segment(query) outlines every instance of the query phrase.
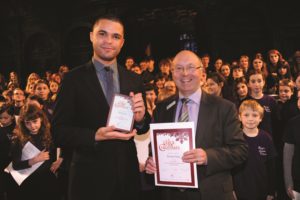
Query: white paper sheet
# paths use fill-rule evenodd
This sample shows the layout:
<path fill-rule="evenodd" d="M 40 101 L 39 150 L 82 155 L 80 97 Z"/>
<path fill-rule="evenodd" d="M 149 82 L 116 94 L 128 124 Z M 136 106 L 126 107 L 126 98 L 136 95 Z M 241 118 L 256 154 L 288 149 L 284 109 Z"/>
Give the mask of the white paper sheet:
<path fill-rule="evenodd" d="M 19 186 L 20 185 L 21 185 L 23 181 L 27 178 L 35 171 L 45 162 L 43 161 L 35 164 L 29 168 L 21 170 L 14 170 L 12 166 L 12 163 L 9 164 L 5 170 L 6 172 L 10 173 Z M 22 151 L 22 155 L 21 159 L 22 161 L 30 159 L 34 157 L 40 153 L 41 151 L 34 146 L 31 142 L 27 142 L 23 148 Z"/>

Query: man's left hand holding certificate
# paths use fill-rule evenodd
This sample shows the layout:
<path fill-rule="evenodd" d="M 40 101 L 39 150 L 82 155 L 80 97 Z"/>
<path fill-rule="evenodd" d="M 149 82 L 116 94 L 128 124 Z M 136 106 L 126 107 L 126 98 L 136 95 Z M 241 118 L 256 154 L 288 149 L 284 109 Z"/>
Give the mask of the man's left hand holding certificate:
<path fill-rule="evenodd" d="M 99 128 L 96 133 L 95 138 L 96 141 L 111 140 L 117 139 L 120 140 L 128 140 L 135 136 L 138 132 L 134 129 L 132 129 L 134 121 L 139 122 L 143 120 L 145 113 L 145 107 L 143 102 L 142 93 L 133 94 L 132 91 L 129 96 L 119 94 L 115 94 L 110 110 L 107 122 L 107 126 Z"/>
<path fill-rule="evenodd" d="M 152 147 L 153 158 L 148 159 L 146 166 L 147 172 L 155 172 L 155 184 L 159 186 L 194 188 L 198 188 L 198 182 L 197 175 L 196 164 L 183 159 L 186 152 L 191 152 L 191 150 L 195 149 L 195 139 L 194 122 L 185 122 L 183 123 L 164 123 L 150 124 L 151 143 Z"/>

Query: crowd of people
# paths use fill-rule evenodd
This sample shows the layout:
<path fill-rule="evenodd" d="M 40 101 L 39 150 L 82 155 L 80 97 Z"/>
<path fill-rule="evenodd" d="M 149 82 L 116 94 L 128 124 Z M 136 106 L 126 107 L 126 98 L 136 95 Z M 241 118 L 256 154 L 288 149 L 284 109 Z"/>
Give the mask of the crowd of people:
<path fill-rule="evenodd" d="M 208 54 L 198 56 L 189 52 L 181 52 L 173 58 L 165 58 L 158 62 L 151 58 L 146 58 L 137 62 L 136 58 L 128 55 L 122 67 L 116 61 L 117 51 L 112 55 L 106 52 L 113 51 L 107 47 L 99 49 L 108 40 L 120 50 L 123 45 L 123 27 L 117 19 L 100 18 L 95 22 L 91 35 L 94 51 L 92 61 L 78 69 L 71 70 L 65 65 L 60 66 L 56 74 L 48 71 L 43 74 L 31 73 L 27 78 L 26 87 L 22 89 L 17 72 L 11 72 L 7 79 L 0 73 L 0 176 L 0 199 L 8 200 L 23 199 L 55 199 L 94 199 L 101 196 L 105 199 L 129 198 L 134 199 L 159 199 L 158 195 L 164 199 L 194 199 L 183 197 L 179 190 L 172 194 L 172 198 L 166 196 L 166 191 L 161 191 L 145 182 L 146 171 L 149 175 L 155 172 L 155 164 L 149 155 L 148 147 L 150 140 L 148 129 L 150 121 L 155 122 L 169 121 L 160 115 L 167 113 L 161 108 L 175 96 L 184 96 L 189 86 L 193 88 L 185 95 L 190 95 L 198 91 L 201 97 L 208 95 L 212 102 L 220 105 L 211 105 L 211 111 L 220 107 L 224 110 L 234 104 L 221 119 L 238 116 L 243 133 L 243 140 L 248 146 L 248 159 L 244 162 L 247 152 L 241 143 L 237 146 L 238 132 L 234 133 L 233 128 L 229 129 L 233 135 L 223 135 L 227 143 L 235 138 L 235 143 L 218 144 L 220 149 L 229 147 L 220 156 L 225 156 L 230 151 L 240 151 L 241 158 L 225 162 L 232 162 L 226 166 L 233 177 L 233 188 L 227 187 L 239 200 L 282 199 L 295 198 L 293 191 L 300 192 L 299 157 L 300 72 L 300 51 L 296 51 L 289 63 L 277 49 L 269 50 L 265 59 L 260 52 L 252 58 L 247 55 L 241 55 L 239 59 L 229 63 L 218 57 L 213 63 Z M 133 132 L 126 135 L 117 133 L 110 127 L 105 127 L 109 106 L 104 99 L 108 98 L 102 70 L 109 65 L 113 72 L 114 93 L 123 93 L 132 97 L 134 102 L 135 128 Z M 8 173 L 4 171 L 11 161 L 15 170 L 26 169 L 39 162 L 44 164 L 19 186 Z M 186 162 L 196 162 L 198 166 L 210 165 L 214 162 L 208 149 L 216 144 L 207 144 L 200 142 L 195 155 L 205 154 L 204 161 L 186 159 Z M 22 160 L 22 149 L 29 140 L 42 152 L 28 160 Z M 211 175 L 201 175 L 200 181 L 206 179 L 224 169 L 218 169 Z M 207 194 L 201 190 L 202 199 L 214 199 L 211 194 Z M 197 82 L 190 81 L 188 75 L 197 76 Z M 142 189 L 135 191 L 140 179 L 142 180 Z M 135 159 L 131 156 L 136 153 L 139 165 L 135 166 Z M 227 104 L 218 99 L 225 99 L 233 104 Z M 100 194 L 96 194 L 98 187 L 103 188 Z M 204 170 L 199 168 L 204 173 L 210 173 L 208 169 Z M 190 62 L 185 63 L 185 58 L 191 58 Z M 89 87 L 94 85 L 96 89 L 92 91 Z M 102 88 L 104 92 L 97 92 L 98 88 Z M 143 111 L 143 92 L 145 107 Z M 137 151 L 133 150 L 134 141 Z M 122 155 L 117 158 L 110 155 Z M 81 187 L 89 182 L 88 187 Z M 101 170 L 105 173 L 94 173 Z M 138 195 L 131 195 L 134 191 Z M 206 118 L 213 117 L 207 114 Z M 249 117 L 254 117 L 249 122 Z M 226 115 L 232 112 L 232 116 Z"/>

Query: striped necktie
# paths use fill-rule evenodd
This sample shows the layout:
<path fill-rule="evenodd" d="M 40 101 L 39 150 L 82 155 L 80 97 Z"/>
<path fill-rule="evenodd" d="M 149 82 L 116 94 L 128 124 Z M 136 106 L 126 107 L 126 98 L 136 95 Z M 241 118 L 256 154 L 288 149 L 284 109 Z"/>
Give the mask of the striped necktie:
<path fill-rule="evenodd" d="M 186 98 L 183 98 L 181 99 L 182 103 L 181 109 L 178 117 L 178 122 L 188 122 L 189 120 L 188 106 L 187 105 L 189 101 L 190 103 L 190 99 Z"/>

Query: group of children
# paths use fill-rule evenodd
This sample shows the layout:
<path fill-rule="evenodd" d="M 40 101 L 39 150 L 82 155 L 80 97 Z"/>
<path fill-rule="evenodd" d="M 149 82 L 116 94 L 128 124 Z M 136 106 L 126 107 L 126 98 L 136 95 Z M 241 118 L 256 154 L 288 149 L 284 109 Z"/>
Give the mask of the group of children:
<path fill-rule="evenodd" d="M 12 106 L 5 104 L 0 107 L 0 122 L 1 126 L 0 131 L 0 143 L 1 179 L 1 199 L 17 200 L 18 199 L 50 199 L 48 200 L 58 199 L 58 192 L 56 176 L 55 175 L 61 163 L 61 159 L 57 159 L 56 152 L 52 139 L 50 131 L 50 124 L 48 119 L 43 110 L 35 104 L 28 103 L 22 107 L 17 121 L 18 127 L 16 124 Z M 42 162 L 44 163 L 27 178 L 24 181 L 20 186 L 14 181 L 12 176 L 4 171 L 11 161 L 14 170 L 22 170 L 30 168 L 37 163 Z M 23 148 L 28 142 L 32 143 L 41 152 L 29 159 L 23 159 L 22 152 Z"/>
<path fill-rule="evenodd" d="M 249 58 L 241 57 L 240 62 L 232 65 L 222 63 L 222 59 L 216 59 L 215 70 L 209 71 L 208 61 L 203 59 L 204 68 L 202 89 L 211 94 L 230 100 L 236 104 L 244 135 L 249 147 L 249 154 L 248 159 L 244 164 L 233 169 L 234 191 L 238 200 L 282 199 L 286 198 L 286 193 L 291 199 L 296 194 L 293 190 L 299 192 L 300 177 L 298 168 L 299 146 L 299 119 L 294 118 L 300 114 L 300 73 L 294 74 L 293 78 L 284 75 L 276 67 L 284 68 L 287 64 L 279 59 L 269 72 L 262 58 L 257 57 L 252 61 L 253 65 L 248 68 Z M 16 86 L 18 82 L 17 75 L 13 73 L 10 82 L 15 83 L 3 92 L 4 102 L 0 107 L 0 167 L 1 172 L 0 187 L 0 199 L 42 199 L 58 199 L 62 190 L 56 175 L 62 164 L 62 160 L 56 152 L 56 148 L 53 143 L 50 131 L 50 124 L 52 111 L 59 85 L 63 75 L 50 74 L 46 80 L 41 79 L 37 74 L 33 73 L 28 77 L 25 91 Z M 155 67 L 139 67 L 139 74 L 144 78 L 147 104 L 147 110 L 151 114 L 155 108 L 155 103 L 176 94 L 176 87 L 171 74 L 171 63 L 169 59 L 163 59 L 159 65 L 159 71 L 155 73 Z M 10 175 L 3 171 L 11 161 L 14 169 L 19 170 L 29 168 L 36 163 L 43 162 L 43 164 L 19 186 L 16 183 Z M 22 149 L 27 142 L 31 143 L 41 152 L 30 159 L 22 160 Z M 140 171 L 144 170 L 143 163 L 147 157 L 141 157 Z M 129 70 L 135 66 L 133 60 L 127 68 Z M 142 148 L 147 149 L 148 139 Z M 267 93 L 271 91 L 277 91 L 276 95 Z M 67 188 L 66 183 L 63 189 L 66 194 Z"/>
<path fill-rule="evenodd" d="M 6 95 L 2 96 L 0 103 L 0 200 L 39 199 L 47 199 L 52 200 L 59 199 L 63 196 L 58 177 L 58 173 L 63 161 L 59 149 L 55 147 L 50 130 L 50 123 L 53 110 L 53 105 L 59 85 L 55 81 L 50 78 L 49 80 L 40 79 L 37 74 L 33 73 L 28 76 L 26 90 L 24 91 L 19 87 L 19 83 L 16 75 L 13 76 L 14 87 L 8 88 L 3 88 Z M 29 170 L 38 163 L 42 164 L 19 185 L 10 172 L 9 165 L 11 165 L 13 170 L 19 171 L 22 175 L 23 171 Z M 24 146 L 30 142 L 40 152 L 30 158 L 24 158 L 25 155 L 23 151 Z"/>

